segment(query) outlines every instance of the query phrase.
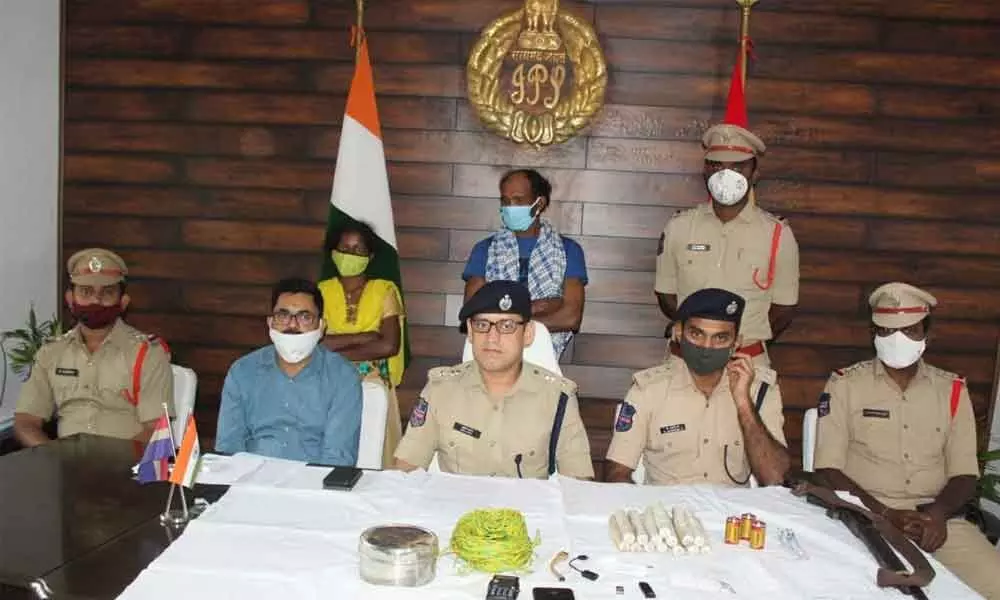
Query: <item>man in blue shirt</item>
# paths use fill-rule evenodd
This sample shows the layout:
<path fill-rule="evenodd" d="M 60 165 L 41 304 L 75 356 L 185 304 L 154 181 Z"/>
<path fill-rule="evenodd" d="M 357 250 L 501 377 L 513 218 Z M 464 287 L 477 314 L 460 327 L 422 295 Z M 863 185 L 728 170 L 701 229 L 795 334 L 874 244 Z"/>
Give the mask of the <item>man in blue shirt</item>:
<path fill-rule="evenodd" d="M 356 368 L 344 358 L 318 344 L 326 329 L 321 317 L 324 308 L 322 296 L 315 284 L 304 279 L 286 279 L 278 283 L 272 293 L 273 314 L 266 319 L 273 344 L 257 350 L 237 360 L 230 369 L 224 383 L 215 444 L 216 450 L 228 453 L 244 451 L 273 457 L 341 466 L 353 466 L 357 461 L 362 412 L 362 391 Z"/>
<path fill-rule="evenodd" d="M 518 169 L 506 173 L 500 181 L 500 211 L 504 228 L 474 245 L 463 274 L 466 302 L 486 283 L 495 280 L 514 280 L 526 285 L 530 291 L 532 303 L 532 319 L 545 325 L 552 334 L 554 349 L 558 358 L 581 325 L 585 296 L 584 287 L 588 280 L 583 250 L 577 242 L 557 233 L 548 220 L 540 217 L 550 204 L 551 184 L 534 169 Z"/>

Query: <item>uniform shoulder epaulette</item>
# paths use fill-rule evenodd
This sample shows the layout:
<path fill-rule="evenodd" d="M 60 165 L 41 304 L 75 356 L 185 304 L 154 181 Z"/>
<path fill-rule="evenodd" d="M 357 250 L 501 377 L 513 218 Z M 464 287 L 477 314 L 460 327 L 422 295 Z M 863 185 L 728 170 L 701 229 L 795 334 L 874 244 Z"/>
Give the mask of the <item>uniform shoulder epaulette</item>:
<path fill-rule="evenodd" d="M 690 207 L 692 208 L 678 209 L 673 213 L 668 221 L 676 219 L 693 215 L 697 208 L 698 207 Z"/>
<path fill-rule="evenodd" d="M 834 370 L 833 376 L 838 377 L 846 377 L 855 376 L 859 374 L 865 373 L 870 371 L 874 364 L 874 360 L 868 359 L 870 360 L 861 361 L 850 366 L 843 368 Z"/>
<path fill-rule="evenodd" d="M 669 377 L 671 369 L 670 363 L 669 362 L 637 372 L 633 376 L 634 383 L 639 387 L 643 388 L 664 380 Z"/>
<path fill-rule="evenodd" d="M 761 214 L 764 218 L 766 222 L 767 221 L 771 224 L 780 223 L 784 226 L 788 226 L 788 220 L 784 216 L 773 213 L 769 211 L 763 209 L 759 209 Z"/>
<path fill-rule="evenodd" d="M 754 369 L 756 380 L 764 382 L 772 386 L 777 382 L 777 373 L 775 370 L 765 366 L 755 366 Z"/>
<path fill-rule="evenodd" d="M 538 376 L 547 383 L 551 385 L 556 386 L 562 391 L 568 394 L 576 394 L 578 387 L 576 383 L 569 379 L 538 366 L 530 366 L 525 365 L 525 368 L 530 368 L 533 375 Z"/>
<path fill-rule="evenodd" d="M 433 368 L 428 371 L 428 382 L 438 382 L 451 380 L 465 373 L 474 363 L 473 361 L 457 365 L 437 367 Z"/>
<path fill-rule="evenodd" d="M 928 372 L 933 375 L 942 379 L 953 380 L 958 380 L 965 384 L 965 377 L 953 372 L 928 364 L 925 361 L 924 366 Z"/>

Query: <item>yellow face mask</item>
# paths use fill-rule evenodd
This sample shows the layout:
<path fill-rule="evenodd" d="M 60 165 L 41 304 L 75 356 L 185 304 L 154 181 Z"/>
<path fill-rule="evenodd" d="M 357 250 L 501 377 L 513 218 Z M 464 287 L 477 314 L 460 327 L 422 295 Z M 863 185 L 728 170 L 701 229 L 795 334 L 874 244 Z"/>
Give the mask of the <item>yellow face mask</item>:
<path fill-rule="evenodd" d="M 334 250 L 332 253 L 332 259 L 340 275 L 346 277 L 351 277 L 359 275 L 365 272 L 370 262 L 370 256 L 359 256 Z"/>

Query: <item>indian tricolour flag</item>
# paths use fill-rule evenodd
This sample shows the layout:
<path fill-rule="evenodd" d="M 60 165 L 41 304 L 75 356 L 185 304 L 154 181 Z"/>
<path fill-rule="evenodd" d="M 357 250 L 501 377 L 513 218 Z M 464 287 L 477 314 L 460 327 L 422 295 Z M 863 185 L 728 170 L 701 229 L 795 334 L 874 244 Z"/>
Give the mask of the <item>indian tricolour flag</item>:
<path fill-rule="evenodd" d="M 332 189 L 327 234 L 352 221 L 363 221 L 371 226 L 378 238 L 374 252 L 374 258 L 368 269 L 369 278 L 392 280 L 402 292 L 399 257 L 380 125 L 375 97 L 374 83 L 366 36 L 363 29 L 356 30 L 355 40 L 359 45 L 354 73 L 349 92 L 341 132 Z M 321 278 L 326 279 L 336 275 L 331 256 L 324 252 Z M 405 363 L 409 361 L 408 336 L 404 330 L 403 335 Z"/>

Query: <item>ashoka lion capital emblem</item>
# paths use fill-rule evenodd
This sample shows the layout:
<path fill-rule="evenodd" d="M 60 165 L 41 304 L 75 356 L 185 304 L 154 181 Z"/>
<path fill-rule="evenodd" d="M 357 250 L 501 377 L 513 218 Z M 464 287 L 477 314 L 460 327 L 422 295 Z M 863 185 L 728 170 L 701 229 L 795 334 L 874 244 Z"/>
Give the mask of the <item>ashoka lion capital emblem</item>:
<path fill-rule="evenodd" d="M 564 142 L 585 127 L 602 106 L 607 82 L 607 69 L 596 34 L 588 23 L 571 14 L 559 11 L 559 0 L 527 0 L 521 10 L 498 18 L 485 28 L 470 54 L 467 66 L 467 79 L 469 98 L 483 124 L 498 135 L 518 143 L 540 146 Z"/>

